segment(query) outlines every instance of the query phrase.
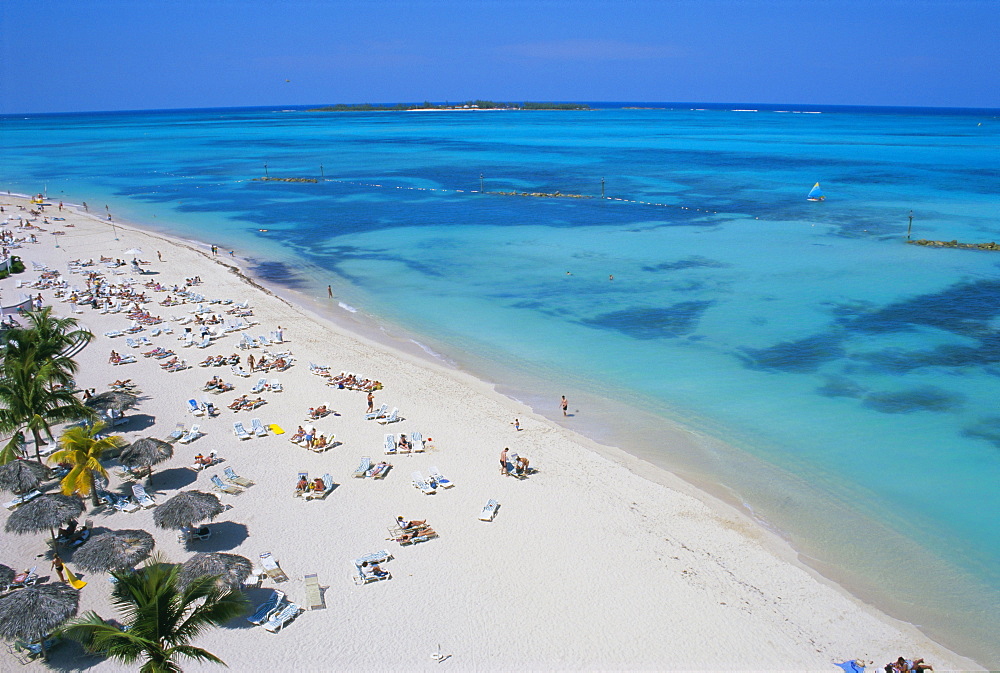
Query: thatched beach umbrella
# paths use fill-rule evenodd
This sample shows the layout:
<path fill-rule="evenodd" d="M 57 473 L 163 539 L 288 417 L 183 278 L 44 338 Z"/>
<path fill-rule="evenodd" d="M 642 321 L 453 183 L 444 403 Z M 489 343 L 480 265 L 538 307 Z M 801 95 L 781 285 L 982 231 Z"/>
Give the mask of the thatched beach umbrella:
<path fill-rule="evenodd" d="M 205 576 L 219 576 L 218 585 L 231 590 L 239 589 L 251 573 L 253 565 L 249 559 L 239 555 L 224 553 L 198 553 L 193 556 L 182 565 L 178 580 L 179 587 L 183 590 L 197 578 Z"/>
<path fill-rule="evenodd" d="M 81 498 L 59 494 L 49 494 L 40 496 L 22 505 L 10 515 L 6 524 L 5 530 L 12 533 L 21 534 L 40 532 L 48 529 L 53 538 L 55 537 L 54 529 L 59 527 L 78 517 L 84 510 L 84 504 Z"/>
<path fill-rule="evenodd" d="M 123 449 L 119 457 L 119 462 L 130 468 L 146 466 L 150 469 L 150 482 L 151 484 L 152 466 L 173 457 L 173 448 L 170 443 L 154 438 L 148 437 L 140 439 Z"/>
<path fill-rule="evenodd" d="M 0 586 L 7 586 L 13 580 L 17 573 L 14 569 L 0 563 Z"/>
<path fill-rule="evenodd" d="M 94 396 L 85 402 L 85 405 L 91 408 L 104 411 L 113 410 L 120 413 L 136 404 L 138 397 L 129 393 L 121 391 L 109 391 Z"/>
<path fill-rule="evenodd" d="M 155 540 L 149 532 L 142 530 L 129 530 L 125 529 L 106 532 L 94 535 L 73 553 L 73 562 L 86 570 L 93 572 L 104 572 L 110 570 L 130 568 L 149 557 L 155 545 Z"/>
<path fill-rule="evenodd" d="M 180 529 L 205 520 L 210 520 L 222 512 L 224 508 L 218 497 L 213 494 L 194 490 L 183 491 L 156 507 L 153 513 L 154 522 L 157 527 L 168 529 Z"/>
<path fill-rule="evenodd" d="M 0 467 L 0 490 L 8 491 L 18 494 L 27 492 L 35 488 L 47 474 L 47 468 L 36 461 L 26 460 L 14 460 Z"/>
<path fill-rule="evenodd" d="M 56 583 L 25 587 L 0 599 L 0 637 L 9 640 L 22 639 L 30 643 L 42 642 L 42 656 L 47 658 L 44 642 L 45 637 L 69 618 L 77 614 L 79 599 L 79 592 L 66 584 Z"/>

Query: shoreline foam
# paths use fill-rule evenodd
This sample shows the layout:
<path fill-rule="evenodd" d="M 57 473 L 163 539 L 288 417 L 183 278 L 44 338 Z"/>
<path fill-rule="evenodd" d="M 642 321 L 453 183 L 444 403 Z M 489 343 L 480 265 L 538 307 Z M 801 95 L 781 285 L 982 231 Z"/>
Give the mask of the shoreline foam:
<path fill-rule="evenodd" d="M 856 611 L 870 617 L 875 616 L 882 626 L 897 629 L 902 633 L 906 633 L 908 641 L 916 638 L 918 642 L 925 638 L 916 628 L 880 613 L 874 608 L 847 593 L 845 589 L 822 576 L 819 572 L 803 564 L 799 554 L 793 549 L 773 531 L 768 531 L 762 528 L 759 521 L 754 521 L 732 504 L 718 499 L 717 495 L 700 490 L 687 481 L 644 460 L 615 447 L 603 446 L 551 421 L 542 415 L 530 410 L 525 404 L 513 400 L 499 391 L 497 386 L 476 378 L 464 370 L 449 365 L 446 361 L 435 360 L 422 344 L 413 342 L 410 349 L 397 348 L 383 340 L 375 339 L 376 344 L 373 350 L 370 343 L 366 345 L 359 341 L 372 336 L 360 335 L 341 320 L 330 320 L 330 316 L 325 316 L 300 303 L 288 300 L 281 291 L 275 293 L 258 282 L 237 266 L 221 258 L 216 264 L 227 269 L 224 273 L 237 275 L 239 282 L 248 284 L 255 292 L 259 292 L 283 303 L 293 312 L 302 313 L 322 328 L 322 324 L 332 325 L 344 340 L 353 341 L 357 346 L 376 351 L 383 351 L 388 358 L 396 359 L 414 366 L 419 369 L 426 369 L 432 377 L 443 377 L 456 382 L 465 390 L 476 396 L 481 396 L 500 409 L 503 417 L 491 420 L 497 422 L 511 414 L 520 415 L 526 426 L 530 423 L 545 435 L 554 434 L 571 447 L 584 448 L 594 455 L 581 457 L 588 464 L 610 461 L 610 465 L 605 465 L 605 469 L 617 472 L 618 466 L 624 466 L 631 474 L 639 477 L 640 481 L 628 476 L 621 477 L 641 491 L 646 491 L 648 495 L 652 495 L 652 503 L 667 494 L 657 492 L 658 487 L 663 486 L 667 489 L 684 495 L 680 498 L 695 498 L 700 505 L 694 507 L 698 511 L 702 506 L 707 515 L 700 515 L 713 527 L 728 531 L 735 531 L 747 541 L 752 541 L 754 545 L 760 544 L 770 557 L 781 561 L 781 568 L 796 571 L 789 574 L 795 575 L 799 571 L 805 570 L 812 582 L 806 581 L 810 585 L 814 582 L 829 589 L 833 589 L 841 599 L 845 599 L 854 608 L 846 608 L 851 612 Z M 197 242 L 186 241 L 158 232 L 151 232 L 138 225 L 129 224 L 124 227 L 116 222 L 116 226 L 139 238 L 150 237 L 162 241 L 165 245 L 176 246 L 187 249 L 201 256 L 202 261 L 212 261 L 206 252 L 208 245 Z M 633 662 L 627 657 L 621 657 L 622 653 L 618 653 L 621 658 L 602 661 L 595 665 L 630 668 L 632 663 L 637 667 L 652 665 L 660 668 L 669 667 L 673 657 L 661 659 L 654 657 L 650 659 L 641 657 Z M 808 661 L 804 659 L 798 660 L 793 658 L 781 660 L 786 667 L 816 667 L 820 663 L 814 658 Z M 529 666 L 552 667 L 561 667 L 567 663 L 562 659 L 552 660 L 526 662 Z M 733 666 L 739 668 L 752 668 L 762 666 L 762 661 L 743 660 L 733 662 Z M 952 656 L 935 647 L 936 652 L 930 656 L 941 658 L 946 656 L 953 665 L 962 659 L 957 655 Z M 208 648 L 218 653 L 232 665 L 237 661 L 227 654 L 229 649 L 213 648 Z M 728 630 L 729 626 L 724 619 L 721 623 L 708 623 L 708 631 L 713 632 L 716 627 Z M 642 516 L 643 521 L 649 516 L 658 519 L 660 526 L 654 536 L 662 533 L 664 521 L 661 514 L 658 518 L 651 514 Z M 225 630 L 210 636 L 212 640 L 222 642 L 225 638 Z M 332 586 L 331 591 L 335 591 L 341 588 L 339 579 L 325 582 Z M 890 656 L 890 651 L 885 654 L 870 651 L 865 655 L 877 659 L 882 656 Z M 638 616 L 653 619 L 663 619 L 665 615 L 655 613 Z M 97 346 L 91 346 L 90 351 L 94 351 L 107 345 L 107 342 L 99 339 Z M 859 654 L 855 651 L 847 651 L 840 654 L 845 658 L 851 658 Z M 33 249 L 30 247 L 22 251 L 26 260 L 30 260 Z M 179 279 L 161 272 L 162 280 L 174 281 Z M 96 224 L 106 224 L 95 215 L 88 218 Z M 172 424 L 172 418 L 164 418 L 162 428 Z M 608 515 L 607 511 L 589 512 L 594 516 Z M 399 338 L 393 336 L 386 332 L 385 337 L 398 342 Z M 588 483 L 576 481 L 576 486 L 589 487 Z M 680 667 L 691 667 L 699 662 L 688 662 Z M 485 465 L 493 464 L 488 462 L 481 468 L 488 473 L 491 469 Z M 363 448 L 367 452 L 374 452 L 375 446 Z M 121 527 L 121 521 L 114 521 L 112 527 Z M 965 660 L 959 666 L 969 666 L 972 662 Z M 642 568 L 631 568 L 642 576 Z M 827 634 L 831 641 L 836 639 L 836 634 Z M 707 570 L 704 566 L 696 569 L 695 573 Z M 482 661 L 483 666 L 474 666 L 489 668 L 493 667 Z M 551 508 L 552 502 L 548 501 L 542 504 Z M 505 665 L 519 665 L 511 660 Z M 143 257 L 152 257 L 151 253 L 147 251 Z M 491 455 L 492 447 L 486 450 L 486 454 Z M 693 550 L 682 544 L 683 549 L 689 551 Z M 548 478 L 558 478 L 559 472 Z M 293 625 L 292 629 L 298 630 L 300 625 Z M 677 428 L 678 433 L 684 432 L 684 428 Z M 721 530 L 713 530 L 712 535 L 717 534 Z M 325 613 L 317 613 L 319 617 L 325 617 Z M 785 652 L 783 656 L 791 656 L 791 652 Z M 622 634 L 616 634 L 615 639 L 620 638 Z M 297 356 L 305 358 L 305 354 L 300 355 L 296 352 Z M 569 498 L 574 496 L 571 488 Z M 290 289 L 291 294 L 300 294 Z M 276 503 L 282 506 L 283 499 Z M 725 587 L 720 585 L 719 590 L 723 591 Z M 304 615 L 302 619 L 307 619 L 310 615 Z M 692 504 L 686 503 L 685 510 Z M 924 650 L 919 654 L 923 655 L 928 652 Z M 360 661 L 356 659 L 355 664 L 360 665 Z M 664 606 L 665 611 L 673 610 Z M 645 542 L 653 542 L 652 537 Z M 490 439 L 497 440 L 494 434 Z M 613 636 L 606 632 L 604 636 Z M 536 446 L 532 451 L 539 451 Z M 839 604 L 837 609 L 844 609 Z M 295 350 L 298 351 L 298 346 L 294 345 Z M 832 598 L 828 601 L 838 602 Z M 623 568 L 626 575 L 630 574 Z M 665 651 L 660 654 L 667 656 Z M 239 521 L 239 515 L 234 518 Z M 529 564 L 530 569 L 535 564 Z M 593 587 L 598 590 L 603 587 Z M 752 609 L 748 614 L 753 615 Z M 702 629 L 707 625 L 701 624 Z M 808 643 L 800 642 L 803 646 Z M 387 662 L 390 667 L 394 664 Z M 215 352 L 215 348 L 208 352 Z M 760 593 L 760 589 L 753 587 Z M 109 250 L 112 255 L 115 251 Z M 280 418 L 274 421 L 281 422 Z M 770 624 L 775 627 L 780 625 Z M 716 662 L 713 666 L 720 665 Z M 443 457 L 438 461 L 444 461 Z M 252 558 L 252 554 L 246 554 Z M 772 609 L 777 605 L 771 605 Z M 571 663 L 569 667 L 575 667 Z M 770 653 L 768 659 L 772 658 Z M 641 549 L 635 551 L 639 553 Z M 762 616 L 758 611 L 758 616 Z"/>

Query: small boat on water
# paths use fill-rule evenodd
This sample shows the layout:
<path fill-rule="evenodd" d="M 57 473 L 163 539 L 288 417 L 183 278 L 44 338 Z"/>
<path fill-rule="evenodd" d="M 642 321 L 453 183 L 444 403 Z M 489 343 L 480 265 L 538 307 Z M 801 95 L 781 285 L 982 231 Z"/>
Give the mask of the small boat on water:
<path fill-rule="evenodd" d="M 816 182 L 810 191 L 807 196 L 807 200 L 812 201 L 821 201 L 825 200 L 825 196 L 823 193 L 819 182 Z"/>

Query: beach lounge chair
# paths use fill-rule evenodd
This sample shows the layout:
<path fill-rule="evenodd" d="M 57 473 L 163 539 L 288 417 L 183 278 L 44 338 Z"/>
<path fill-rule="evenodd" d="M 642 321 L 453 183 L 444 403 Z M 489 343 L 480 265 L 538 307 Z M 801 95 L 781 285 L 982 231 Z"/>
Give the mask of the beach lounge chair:
<path fill-rule="evenodd" d="M 276 582 L 288 581 L 288 577 L 278 564 L 269 551 L 260 555 L 261 564 L 265 572 L 270 578 Z"/>
<path fill-rule="evenodd" d="M 365 419 L 370 420 L 377 419 L 383 417 L 386 413 L 388 409 L 388 404 L 383 404 L 380 409 L 376 410 L 376 411 L 365 414 Z"/>
<path fill-rule="evenodd" d="M 178 536 L 178 541 L 186 544 L 195 541 L 204 541 L 210 539 L 212 535 L 211 529 L 206 525 L 202 525 L 197 528 L 182 527 L 179 531 Z"/>
<path fill-rule="evenodd" d="M 243 378 L 249 378 L 250 374 L 241 367 L 234 365 L 231 368 L 232 373 L 237 376 Z"/>
<path fill-rule="evenodd" d="M 13 510 L 25 503 L 41 495 L 41 491 L 37 490 L 32 491 L 18 496 L 3 505 L 9 510 Z"/>
<path fill-rule="evenodd" d="M 258 606 L 254 614 L 246 619 L 251 623 L 257 625 L 264 623 L 282 609 L 285 598 L 285 593 L 275 589 L 267 601 Z"/>
<path fill-rule="evenodd" d="M 131 348 L 139 348 L 140 344 L 134 340 L 130 337 L 126 337 L 126 345 Z"/>
<path fill-rule="evenodd" d="M 419 471 L 412 473 L 413 485 L 426 495 L 436 494 L 436 489 L 433 487 L 424 479 Z"/>
<path fill-rule="evenodd" d="M 198 403 L 193 398 L 188 401 L 189 406 L 189 410 L 193 415 L 198 416 L 203 416 L 205 412 Z"/>
<path fill-rule="evenodd" d="M 362 585 L 383 580 L 387 580 L 392 578 L 391 573 L 383 569 L 381 573 L 376 573 L 372 571 L 370 566 L 382 563 L 393 557 L 386 551 L 382 551 L 367 555 L 354 561 L 355 571 L 352 577 L 356 585 Z"/>
<path fill-rule="evenodd" d="M 393 465 L 384 462 L 374 466 L 369 471 L 370 476 L 374 479 L 379 480 L 384 479 Z"/>
<path fill-rule="evenodd" d="M 387 455 L 393 455 L 397 452 L 397 447 L 396 438 L 394 434 L 386 434 L 384 442 L 384 453 Z"/>
<path fill-rule="evenodd" d="M 120 331 L 117 330 L 113 331 L 105 332 L 104 336 L 111 338 L 116 338 L 121 336 L 124 334 Z"/>
<path fill-rule="evenodd" d="M 256 343 L 250 338 L 248 334 L 244 333 L 241 339 L 237 345 L 242 349 L 246 349 L 256 347 Z"/>
<path fill-rule="evenodd" d="M 223 470 L 227 480 L 242 487 L 247 488 L 254 485 L 255 482 L 243 477 L 237 475 L 232 467 L 227 467 Z"/>
<path fill-rule="evenodd" d="M 200 425 L 195 424 L 185 435 L 178 440 L 180 443 L 185 444 L 189 443 L 203 435 L 200 432 Z"/>
<path fill-rule="evenodd" d="M 172 432 L 167 436 L 166 441 L 172 443 L 179 440 L 185 435 L 184 423 L 177 423 L 173 432 Z"/>
<path fill-rule="evenodd" d="M 289 622 L 295 618 L 303 609 L 296 604 L 290 603 L 273 616 L 266 622 L 261 625 L 269 632 L 275 633 L 281 629 Z"/>
<path fill-rule="evenodd" d="M 454 483 L 441 474 L 436 467 L 432 466 L 429 469 L 429 473 L 430 479 L 436 483 L 438 487 L 447 489 L 453 487 Z"/>
<path fill-rule="evenodd" d="M 260 378 L 255 386 L 252 387 L 250 392 L 254 394 L 258 394 L 263 392 L 267 388 L 268 382 L 266 378 Z"/>
<path fill-rule="evenodd" d="M 233 425 L 234 433 L 239 439 L 243 440 L 247 440 L 252 438 L 252 436 L 244 427 L 242 422 L 235 422 Z"/>
<path fill-rule="evenodd" d="M 479 520 L 492 522 L 500 505 L 495 499 L 490 499 L 483 508 L 479 516 Z"/>
<path fill-rule="evenodd" d="M 156 504 L 153 500 L 146 492 L 143 486 L 139 484 L 133 484 L 132 489 L 133 495 L 138 503 L 144 508 L 156 507 Z"/>
<path fill-rule="evenodd" d="M 323 475 L 322 480 L 324 484 L 324 490 L 319 492 L 313 491 L 306 493 L 305 498 L 306 500 L 321 499 L 325 499 L 328 494 L 332 491 L 335 485 L 332 476 L 328 473 Z"/>
<path fill-rule="evenodd" d="M 273 392 L 283 392 L 283 387 L 278 379 L 272 379 L 270 385 L 270 390 Z"/>
<path fill-rule="evenodd" d="M 417 453 L 422 453 L 425 449 L 422 434 L 417 431 L 411 432 L 409 437 L 411 445 L 412 452 Z"/>
<path fill-rule="evenodd" d="M 392 412 L 387 416 L 383 418 L 376 419 L 378 423 L 385 425 L 396 422 L 400 420 L 399 409 L 395 407 Z"/>
<path fill-rule="evenodd" d="M 212 475 L 211 480 L 214 488 L 219 491 L 231 495 L 239 495 L 243 493 L 243 490 L 235 486 L 226 484 L 222 482 L 218 475 Z"/>
<path fill-rule="evenodd" d="M 252 430 L 254 434 L 258 437 L 267 437 L 268 435 L 267 430 L 259 418 L 254 418 L 251 422 L 252 426 Z"/>
<path fill-rule="evenodd" d="M 369 469 L 371 469 L 371 460 L 369 456 L 363 456 L 359 465 L 353 475 L 356 478 L 364 478 Z"/>
<path fill-rule="evenodd" d="M 207 348 L 211 346 L 211 338 L 207 335 L 205 335 L 200 343 L 197 344 L 197 347 L 202 349 Z"/>
<path fill-rule="evenodd" d="M 304 576 L 306 596 L 306 604 L 308 610 L 313 610 L 326 608 L 317 574 L 308 574 Z"/>

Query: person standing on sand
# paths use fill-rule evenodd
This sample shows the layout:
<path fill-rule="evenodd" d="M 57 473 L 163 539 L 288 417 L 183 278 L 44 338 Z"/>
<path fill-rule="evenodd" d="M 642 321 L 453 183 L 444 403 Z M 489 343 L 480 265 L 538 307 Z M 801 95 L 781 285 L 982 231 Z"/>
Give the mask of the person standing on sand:
<path fill-rule="evenodd" d="M 508 451 L 509 450 L 506 446 L 500 454 L 500 460 L 501 474 L 505 476 L 509 476 L 509 473 L 507 465 Z"/>
<path fill-rule="evenodd" d="M 161 262 L 163 261 L 162 259 L 162 255 L 160 251 L 157 251 L 158 260 Z"/>
<path fill-rule="evenodd" d="M 367 409 L 367 413 L 372 413 L 374 404 L 374 397 L 373 392 L 369 391 L 367 395 L 367 401 L 368 405 Z"/>
<path fill-rule="evenodd" d="M 332 299 L 333 298 L 332 287 L 331 285 L 328 285 L 328 298 Z"/>
<path fill-rule="evenodd" d="M 54 555 L 51 565 L 53 569 L 57 574 L 61 582 L 65 582 L 64 571 L 64 564 L 62 560 L 58 555 Z"/>
<path fill-rule="evenodd" d="M 568 402 L 566 397 L 562 395 L 560 405 L 564 416 L 568 416 L 567 409 L 568 411 Z"/>
<path fill-rule="evenodd" d="M 248 357 L 248 366 L 251 373 L 255 370 L 255 361 L 254 357 L 251 353 Z"/>
<path fill-rule="evenodd" d="M 516 431 L 520 431 L 521 427 L 520 429 L 519 419 L 515 418 L 514 422 L 512 424 L 514 427 Z"/>

